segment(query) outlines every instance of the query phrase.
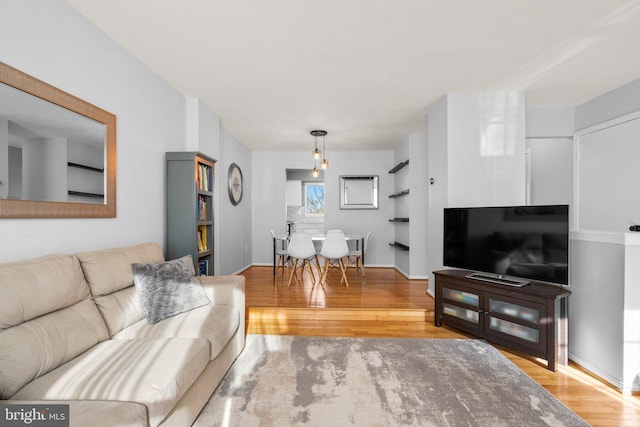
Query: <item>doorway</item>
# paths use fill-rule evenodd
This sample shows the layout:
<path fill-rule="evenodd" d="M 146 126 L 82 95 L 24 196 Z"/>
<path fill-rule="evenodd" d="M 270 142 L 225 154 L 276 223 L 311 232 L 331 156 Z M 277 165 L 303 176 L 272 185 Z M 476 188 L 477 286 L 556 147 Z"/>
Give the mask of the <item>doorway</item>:
<path fill-rule="evenodd" d="M 310 169 L 286 169 L 287 180 L 286 191 L 287 215 L 287 231 L 292 232 L 297 231 L 312 234 L 324 234 L 325 211 L 324 174 L 322 170 L 317 178 L 312 177 Z"/>

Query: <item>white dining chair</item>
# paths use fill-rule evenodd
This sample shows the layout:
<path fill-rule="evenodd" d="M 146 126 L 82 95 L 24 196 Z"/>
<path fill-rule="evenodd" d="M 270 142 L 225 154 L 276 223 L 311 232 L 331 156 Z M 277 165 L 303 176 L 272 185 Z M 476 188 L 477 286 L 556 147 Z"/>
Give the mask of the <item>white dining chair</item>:
<path fill-rule="evenodd" d="M 363 260 L 363 253 L 365 253 L 368 243 L 370 237 L 373 231 L 369 231 L 364 238 L 362 245 L 358 244 L 352 249 L 350 249 L 348 257 L 348 266 L 353 265 L 356 269 L 356 275 L 360 268 L 362 274 L 363 280 L 364 278 L 365 272 Z"/>
<path fill-rule="evenodd" d="M 292 268 L 288 283 L 289 288 L 294 277 L 296 278 L 296 282 L 298 281 L 297 272 L 298 268 L 301 267 L 300 276 L 300 280 L 303 281 L 304 269 L 306 265 L 312 278 L 312 282 L 314 286 L 316 281 L 311 262 L 315 260 L 316 268 L 319 269 L 319 264 L 317 254 L 310 234 L 295 232 L 290 237 L 288 247 L 287 249 L 289 257 L 292 262 L 291 266 Z"/>
<path fill-rule="evenodd" d="M 341 284 L 343 280 L 348 288 L 349 286 L 346 274 L 346 268 L 343 259 L 349 255 L 349 249 L 346 240 L 345 234 L 340 230 L 330 230 L 326 233 L 320 254 L 325 260 L 324 266 L 320 282 L 321 284 L 326 283 L 326 278 L 329 266 L 332 262 L 337 264 L 339 266 L 341 273 Z"/>
<path fill-rule="evenodd" d="M 270 230 L 274 243 L 275 258 L 274 277 L 274 286 L 276 285 L 275 280 L 277 275 L 278 269 L 282 269 L 282 274 L 284 279 L 285 273 L 285 268 L 288 266 L 289 258 L 287 246 L 288 246 L 288 242 L 286 238 L 278 238 L 275 233 L 274 230 Z"/>

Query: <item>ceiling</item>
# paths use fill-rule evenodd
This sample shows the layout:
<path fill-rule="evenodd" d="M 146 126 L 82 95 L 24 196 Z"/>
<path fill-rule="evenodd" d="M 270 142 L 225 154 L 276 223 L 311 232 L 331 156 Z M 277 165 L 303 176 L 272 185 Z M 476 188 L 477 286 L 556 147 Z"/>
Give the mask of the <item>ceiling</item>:
<path fill-rule="evenodd" d="M 221 124 L 232 136 L 252 150 L 285 150 L 308 149 L 314 138 L 308 133 L 315 128 L 327 130 L 327 150 L 392 149 L 412 132 L 425 132 L 427 107 L 447 93 L 522 90 L 528 106 L 572 107 L 640 77 L 640 0 L 195 0 L 66 0 L 71 5 L 186 97 L 197 97 L 220 117 Z"/>

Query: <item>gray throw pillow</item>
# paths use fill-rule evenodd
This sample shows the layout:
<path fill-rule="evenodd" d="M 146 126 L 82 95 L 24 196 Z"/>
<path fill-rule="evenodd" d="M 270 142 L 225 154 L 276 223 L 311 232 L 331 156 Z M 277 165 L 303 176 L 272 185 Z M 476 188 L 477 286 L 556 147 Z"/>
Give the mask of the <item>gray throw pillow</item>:
<path fill-rule="evenodd" d="M 143 309 L 149 324 L 154 324 L 173 316 L 211 303 L 199 281 L 196 277 L 191 256 L 189 255 L 178 259 L 156 264 L 132 264 L 134 283 Z"/>

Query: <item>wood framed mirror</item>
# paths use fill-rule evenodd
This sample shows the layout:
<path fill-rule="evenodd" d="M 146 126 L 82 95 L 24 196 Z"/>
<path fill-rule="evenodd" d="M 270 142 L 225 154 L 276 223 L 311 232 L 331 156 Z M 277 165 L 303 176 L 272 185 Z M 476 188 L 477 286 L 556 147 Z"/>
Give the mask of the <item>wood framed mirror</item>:
<path fill-rule="evenodd" d="M 116 216 L 116 116 L 108 112 L 7 65 L 0 61 L 0 218 L 112 218 Z"/>

